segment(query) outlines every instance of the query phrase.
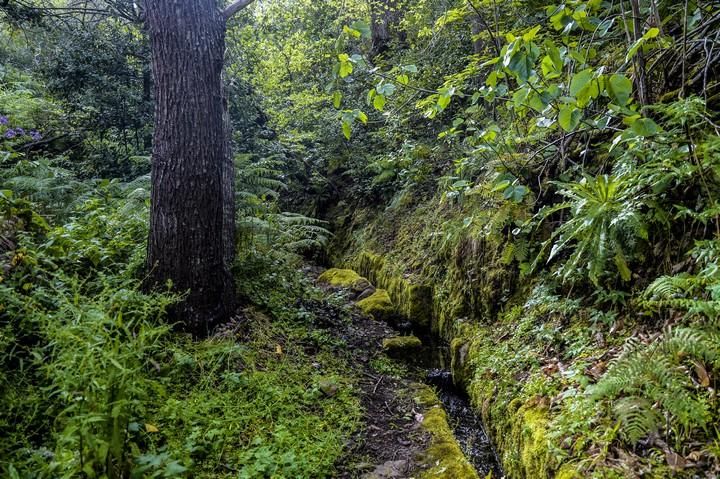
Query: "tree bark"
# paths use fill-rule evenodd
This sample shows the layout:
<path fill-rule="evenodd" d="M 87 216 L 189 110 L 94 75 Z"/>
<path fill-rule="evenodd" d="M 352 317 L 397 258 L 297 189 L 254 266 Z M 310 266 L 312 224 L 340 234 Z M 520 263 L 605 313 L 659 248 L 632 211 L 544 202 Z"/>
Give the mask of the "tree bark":
<path fill-rule="evenodd" d="M 648 104 L 650 95 L 649 88 L 646 77 L 646 65 L 645 56 L 641 48 L 637 52 L 633 59 L 635 68 L 635 81 L 639 103 L 644 106 Z M 633 36 L 636 43 L 642 36 L 643 23 L 641 18 L 641 14 L 639 0 L 630 0 L 633 26 Z"/>
<path fill-rule="evenodd" d="M 226 318 L 233 310 L 234 286 L 230 268 L 234 246 L 229 248 L 229 237 L 234 238 L 229 218 L 234 202 L 231 180 L 234 175 L 229 156 L 228 132 L 224 118 L 222 74 L 225 45 L 225 18 L 214 0 L 145 0 L 147 26 L 151 41 L 155 102 L 155 128 L 153 140 L 151 211 L 148 253 L 149 282 L 151 286 L 162 286 L 170 282 L 174 290 L 188 294 L 176 312 L 186 329 L 198 334 L 205 334 L 213 324 Z"/>
<path fill-rule="evenodd" d="M 386 51 L 394 39 L 400 42 L 405 42 L 405 34 L 400 28 L 400 22 L 402 18 L 402 14 L 398 0 L 369 0 L 371 20 L 372 55 L 376 56 Z"/>

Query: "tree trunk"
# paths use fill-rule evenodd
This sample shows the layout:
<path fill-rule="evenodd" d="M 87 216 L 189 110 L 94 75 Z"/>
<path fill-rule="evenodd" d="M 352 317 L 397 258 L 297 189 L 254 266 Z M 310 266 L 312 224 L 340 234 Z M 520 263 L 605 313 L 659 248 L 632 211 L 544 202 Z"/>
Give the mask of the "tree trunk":
<path fill-rule="evenodd" d="M 232 198 L 232 168 L 228 168 L 228 134 L 224 118 L 222 74 L 225 45 L 225 19 L 215 0 L 146 0 L 146 22 L 151 41 L 155 102 L 155 128 L 153 142 L 151 212 L 148 251 L 149 282 L 153 287 L 171 283 L 174 290 L 188 294 L 177 310 L 178 319 L 184 322 L 185 328 L 197 334 L 205 334 L 215 322 L 225 319 L 232 312 L 234 287 L 230 267 L 232 253 L 228 252 L 228 238 L 235 235 L 228 231 L 228 198 Z"/>
<path fill-rule="evenodd" d="M 402 18 L 402 14 L 398 0 L 369 0 L 371 20 L 372 56 L 379 55 L 388 49 L 393 40 L 401 42 L 405 42 L 405 34 L 400 28 L 400 22 Z"/>
<path fill-rule="evenodd" d="M 646 59 L 641 47 L 636 53 L 633 59 L 635 70 L 635 79 L 638 101 L 643 106 L 648 104 L 650 96 L 649 90 L 649 86 L 646 79 Z M 633 26 L 633 32 L 634 42 L 636 42 L 643 36 L 643 22 L 641 18 L 641 14 L 639 0 L 630 0 Z"/>

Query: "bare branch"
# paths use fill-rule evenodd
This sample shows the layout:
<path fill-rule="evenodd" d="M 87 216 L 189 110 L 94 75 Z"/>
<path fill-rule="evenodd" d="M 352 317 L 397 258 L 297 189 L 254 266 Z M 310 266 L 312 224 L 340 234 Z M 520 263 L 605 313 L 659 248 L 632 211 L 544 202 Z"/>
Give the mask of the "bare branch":
<path fill-rule="evenodd" d="M 245 8 L 251 4 L 255 0 L 236 0 L 223 11 L 224 20 L 228 20 L 237 13 Z"/>

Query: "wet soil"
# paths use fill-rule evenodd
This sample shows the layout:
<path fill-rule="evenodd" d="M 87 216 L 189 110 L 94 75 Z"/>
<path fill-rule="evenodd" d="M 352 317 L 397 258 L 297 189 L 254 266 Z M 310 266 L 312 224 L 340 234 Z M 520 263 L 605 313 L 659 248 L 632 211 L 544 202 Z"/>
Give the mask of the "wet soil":
<path fill-rule="evenodd" d="M 360 390 L 362 406 L 365 412 L 363 429 L 356 434 L 348 445 L 348 454 L 343 464 L 339 465 L 340 473 L 335 477 L 342 478 L 402 478 L 411 477 L 418 469 L 416 457 L 428 448 L 429 436 L 420 428 L 418 407 L 412 397 L 413 381 L 406 378 L 399 378 L 378 373 L 371 365 L 372 359 L 382 355 L 382 339 L 398 334 L 386 325 L 358 314 L 353 316 L 353 320 L 343 333 L 349 349 L 353 352 L 353 360 L 360 371 L 360 378 L 357 385 Z"/>

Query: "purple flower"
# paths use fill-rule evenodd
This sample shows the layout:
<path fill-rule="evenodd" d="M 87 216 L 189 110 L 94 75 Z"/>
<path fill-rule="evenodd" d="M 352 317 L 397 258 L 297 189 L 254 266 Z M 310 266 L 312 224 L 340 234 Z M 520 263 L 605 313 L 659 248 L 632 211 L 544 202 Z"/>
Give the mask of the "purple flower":
<path fill-rule="evenodd" d="M 0 115 L 0 125 L 7 125 L 9 120 L 7 120 L 9 119 L 5 116 Z"/>
<path fill-rule="evenodd" d="M 15 133 L 18 135 L 23 135 L 25 134 L 25 130 L 23 128 L 19 127 L 18 127 L 16 128 L 15 129 Z"/>
<path fill-rule="evenodd" d="M 32 140 L 36 141 L 40 141 L 38 140 L 42 139 L 42 134 L 36 130 L 32 130 L 29 132 L 29 136 L 30 136 Z"/>
<path fill-rule="evenodd" d="M 15 137 L 16 136 L 16 132 L 14 130 L 10 129 L 11 130 L 7 130 L 4 135 L 5 137 L 6 138 L 11 139 Z"/>

